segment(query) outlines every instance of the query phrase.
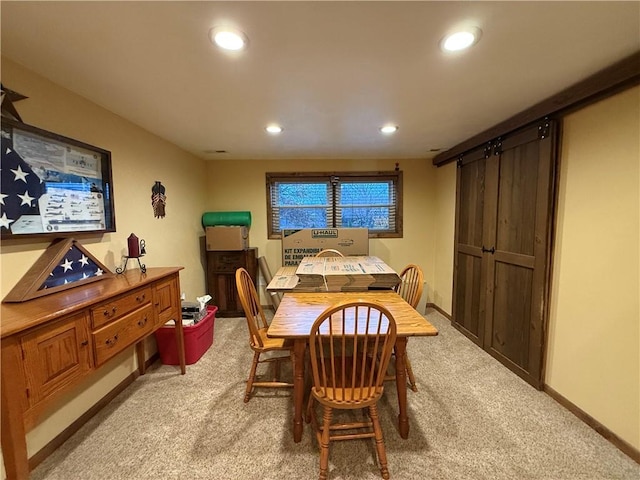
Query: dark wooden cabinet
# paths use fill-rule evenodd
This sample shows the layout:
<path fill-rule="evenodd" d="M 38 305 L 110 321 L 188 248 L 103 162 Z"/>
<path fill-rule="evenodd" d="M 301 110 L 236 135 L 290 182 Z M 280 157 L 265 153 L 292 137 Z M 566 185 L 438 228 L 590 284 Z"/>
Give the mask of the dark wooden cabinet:
<path fill-rule="evenodd" d="M 213 298 L 213 302 L 218 308 L 217 317 L 244 317 L 244 312 L 238 296 L 235 281 L 235 271 L 241 267 L 246 269 L 256 285 L 258 276 L 257 248 L 251 248 L 241 251 L 207 251 L 207 291 Z"/>

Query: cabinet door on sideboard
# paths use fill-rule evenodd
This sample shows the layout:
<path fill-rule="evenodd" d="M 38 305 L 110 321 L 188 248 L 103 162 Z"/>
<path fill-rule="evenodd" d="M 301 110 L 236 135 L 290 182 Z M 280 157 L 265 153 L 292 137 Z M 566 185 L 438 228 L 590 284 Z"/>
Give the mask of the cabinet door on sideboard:
<path fill-rule="evenodd" d="M 31 332 L 21 336 L 21 344 L 29 406 L 33 407 L 41 401 L 73 384 L 92 370 L 90 346 L 88 339 L 87 322 L 87 317 L 85 313 L 81 313 L 38 328 Z"/>
<path fill-rule="evenodd" d="M 156 284 L 153 290 L 154 302 L 158 317 L 158 325 L 161 326 L 171 320 L 181 319 L 181 310 L 179 286 L 179 279 L 177 273 L 175 275 Z"/>
<path fill-rule="evenodd" d="M 257 253 L 257 247 L 241 251 L 207 251 L 207 282 L 208 292 L 213 298 L 213 303 L 218 306 L 217 317 L 243 317 L 244 315 L 235 284 L 235 271 L 241 267 L 247 270 L 256 285 L 258 272 Z"/>

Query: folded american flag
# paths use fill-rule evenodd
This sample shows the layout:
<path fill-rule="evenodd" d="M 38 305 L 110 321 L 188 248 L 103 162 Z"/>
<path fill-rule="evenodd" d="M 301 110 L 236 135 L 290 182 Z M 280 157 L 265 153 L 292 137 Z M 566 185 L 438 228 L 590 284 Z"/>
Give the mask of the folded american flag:
<path fill-rule="evenodd" d="M 46 192 L 46 186 L 19 154 L 12 149 L 10 143 L 3 138 L 1 146 L 0 185 L 0 228 L 10 230 L 10 226 L 24 214 L 39 215 L 38 199 Z"/>
<path fill-rule="evenodd" d="M 39 290 L 50 288 L 74 282 L 96 276 L 102 276 L 104 272 L 92 259 L 88 257 L 76 246 L 72 245 L 68 251 L 56 267 L 52 271 Z"/>

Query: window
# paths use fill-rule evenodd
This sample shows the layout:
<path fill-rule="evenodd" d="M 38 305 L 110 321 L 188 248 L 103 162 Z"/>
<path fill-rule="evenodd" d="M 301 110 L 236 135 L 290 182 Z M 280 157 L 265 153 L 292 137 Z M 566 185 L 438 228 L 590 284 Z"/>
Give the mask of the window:
<path fill-rule="evenodd" d="M 360 227 L 369 228 L 369 237 L 402 237 L 402 171 L 362 173 L 354 172 L 330 173 L 266 173 L 267 195 L 268 232 L 270 239 L 281 238 L 282 230 L 309 228 L 337 228 Z"/>

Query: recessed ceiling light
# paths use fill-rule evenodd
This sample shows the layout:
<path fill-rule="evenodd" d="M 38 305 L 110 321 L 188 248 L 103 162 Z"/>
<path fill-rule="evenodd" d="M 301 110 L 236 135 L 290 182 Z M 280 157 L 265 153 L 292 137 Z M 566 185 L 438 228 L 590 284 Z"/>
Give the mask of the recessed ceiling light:
<path fill-rule="evenodd" d="M 282 132 L 283 130 L 283 128 L 278 125 L 272 124 L 274 125 L 268 125 L 265 129 L 268 133 L 273 134 L 278 134 Z"/>
<path fill-rule="evenodd" d="M 394 133 L 398 130 L 398 126 L 392 125 L 387 125 L 380 128 L 380 131 L 385 134 L 390 134 Z"/>
<path fill-rule="evenodd" d="M 478 28 L 474 27 L 468 29 L 456 32 L 449 35 L 445 36 L 441 42 L 441 49 L 447 52 L 454 52 L 466 49 L 477 43 L 479 41 L 482 31 Z"/>
<path fill-rule="evenodd" d="M 237 51 L 245 49 L 248 43 L 248 38 L 244 32 L 232 27 L 214 27 L 209 30 L 209 37 L 211 42 L 223 49 L 233 51 Z"/>

